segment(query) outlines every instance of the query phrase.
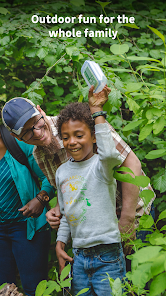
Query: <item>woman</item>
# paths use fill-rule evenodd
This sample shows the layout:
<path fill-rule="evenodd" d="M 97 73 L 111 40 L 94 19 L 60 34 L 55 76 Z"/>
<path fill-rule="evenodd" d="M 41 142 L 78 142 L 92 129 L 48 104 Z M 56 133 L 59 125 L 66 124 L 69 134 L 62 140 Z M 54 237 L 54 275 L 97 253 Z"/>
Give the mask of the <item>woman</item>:
<path fill-rule="evenodd" d="M 40 194 L 35 182 L 26 166 L 21 164 L 11 156 L 11 155 L 4 144 L 0 133 L 0 264 L 1 268 L 0 275 L 0 284 L 5 282 L 12 283 L 16 283 L 16 265 L 17 265 L 19 272 L 22 285 L 26 295 L 35 295 L 35 290 L 38 283 L 42 280 L 47 278 L 48 253 L 50 242 L 50 230 L 46 221 L 45 215 L 46 213 L 45 200 L 54 196 L 54 187 L 50 185 L 50 184 L 36 163 L 32 154 L 33 150 L 33 146 L 17 141 L 19 145 L 26 155 L 30 166 L 40 179 L 42 182 Z"/>

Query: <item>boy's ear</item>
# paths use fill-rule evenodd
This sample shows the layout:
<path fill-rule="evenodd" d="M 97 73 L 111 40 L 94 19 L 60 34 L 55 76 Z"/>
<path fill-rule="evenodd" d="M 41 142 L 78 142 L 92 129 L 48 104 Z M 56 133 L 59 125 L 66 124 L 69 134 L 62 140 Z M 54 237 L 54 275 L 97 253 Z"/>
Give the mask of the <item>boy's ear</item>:
<path fill-rule="evenodd" d="M 22 141 L 17 135 L 11 132 L 10 134 L 14 137 L 18 139 L 20 141 Z"/>

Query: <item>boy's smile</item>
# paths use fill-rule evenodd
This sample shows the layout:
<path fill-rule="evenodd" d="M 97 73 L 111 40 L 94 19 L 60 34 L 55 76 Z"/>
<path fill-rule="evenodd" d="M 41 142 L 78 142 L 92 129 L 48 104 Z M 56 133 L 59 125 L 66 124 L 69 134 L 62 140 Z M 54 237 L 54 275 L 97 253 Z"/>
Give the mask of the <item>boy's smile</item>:
<path fill-rule="evenodd" d="M 96 141 L 94 133 L 93 136 L 87 124 L 78 120 L 74 121 L 70 119 L 69 121 L 62 124 L 61 131 L 62 138 L 65 149 L 67 150 L 74 159 L 76 161 L 83 161 L 88 159 L 92 157 L 93 155 L 93 145 Z"/>

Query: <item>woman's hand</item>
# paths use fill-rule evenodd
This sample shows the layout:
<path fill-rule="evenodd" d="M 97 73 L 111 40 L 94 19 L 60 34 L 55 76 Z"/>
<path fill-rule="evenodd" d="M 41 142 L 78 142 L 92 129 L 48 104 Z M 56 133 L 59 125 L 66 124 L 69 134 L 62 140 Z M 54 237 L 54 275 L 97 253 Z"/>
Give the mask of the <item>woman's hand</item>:
<path fill-rule="evenodd" d="M 35 197 L 24 206 L 17 211 L 19 211 L 23 213 L 23 216 L 31 217 L 36 218 L 40 216 L 43 211 L 44 207 L 39 200 Z"/>

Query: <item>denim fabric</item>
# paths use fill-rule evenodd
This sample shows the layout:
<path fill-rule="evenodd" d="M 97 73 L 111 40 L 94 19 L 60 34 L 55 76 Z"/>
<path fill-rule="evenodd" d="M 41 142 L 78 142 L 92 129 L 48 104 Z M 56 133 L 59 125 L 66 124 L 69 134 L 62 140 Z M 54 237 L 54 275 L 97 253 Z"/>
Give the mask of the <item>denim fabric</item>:
<path fill-rule="evenodd" d="M 51 236 L 50 235 L 50 230 L 40 232 L 36 232 L 32 240 L 27 240 L 26 227 L 26 222 L 17 222 L 19 223 L 7 224 L 0 224 L 0 264 L 1 268 L 0 275 L 0 284 L 5 282 L 12 283 L 16 283 L 16 265 L 17 265 L 19 272 L 23 288 L 26 295 L 35 295 L 35 291 L 36 287 L 41 280 L 47 279 L 48 265 L 48 254 L 50 243 Z"/>
<path fill-rule="evenodd" d="M 72 288 L 73 292 L 73 296 L 77 294 L 81 289 L 85 288 L 89 288 L 89 291 L 85 292 L 85 296 L 97 295 L 100 296 L 107 296 L 111 295 L 111 290 L 108 278 L 107 280 L 101 281 L 107 277 L 106 271 L 111 278 L 116 279 L 118 276 L 121 280 L 125 275 L 126 271 L 125 264 L 125 260 L 122 248 L 121 243 L 114 243 L 107 245 L 100 245 L 93 247 L 85 249 L 78 249 L 74 248 L 73 251 L 74 255 L 73 274 Z"/>

